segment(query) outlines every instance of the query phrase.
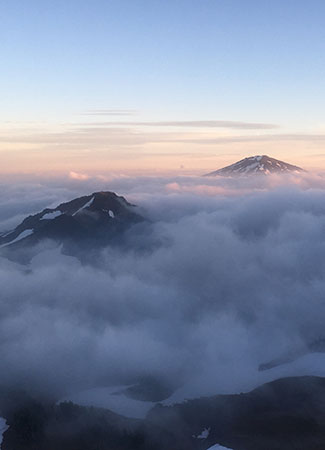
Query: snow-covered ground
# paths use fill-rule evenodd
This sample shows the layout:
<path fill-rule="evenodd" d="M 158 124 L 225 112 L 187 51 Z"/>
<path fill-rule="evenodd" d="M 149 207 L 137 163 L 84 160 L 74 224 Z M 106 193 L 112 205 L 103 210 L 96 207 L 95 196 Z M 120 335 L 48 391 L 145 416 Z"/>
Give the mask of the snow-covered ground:
<path fill-rule="evenodd" d="M 115 386 L 109 387 L 95 388 L 70 395 L 66 398 L 61 400 L 60 402 L 67 401 L 71 401 L 74 403 L 84 406 L 90 406 L 106 408 L 118 414 L 131 418 L 136 418 L 141 419 L 145 417 L 147 413 L 155 404 L 153 402 L 136 400 L 128 397 L 123 394 L 123 392 L 128 386 Z"/>
<path fill-rule="evenodd" d="M 298 358 L 291 362 L 286 363 L 273 368 L 262 372 L 266 378 L 266 381 L 271 381 L 280 378 L 288 377 L 293 376 L 306 376 L 304 375 L 325 377 L 325 353 L 315 353 L 317 352 L 304 355 Z"/>
<path fill-rule="evenodd" d="M 185 399 L 196 398 L 200 396 L 211 395 L 247 392 L 265 383 L 281 378 L 293 376 L 318 376 L 325 377 L 325 353 L 312 353 L 299 357 L 294 361 L 271 369 L 260 372 L 256 369 L 252 376 L 251 380 L 244 381 L 241 386 L 229 384 L 226 393 L 224 390 L 220 392 L 217 387 L 212 393 L 210 385 L 209 391 L 203 391 L 201 382 L 201 392 L 197 391 L 197 386 L 190 385 L 185 385 L 179 389 L 167 399 L 159 403 L 166 405 L 170 405 L 184 401 Z M 107 408 L 116 413 L 132 418 L 144 418 L 148 411 L 156 404 L 153 402 L 135 400 L 124 395 L 122 391 L 129 386 L 115 386 L 113 387 L 97 388 L 91 389 L 70 395 L 65 399 L 84 406 L 91 406 Z"/>
<path fill-rule="evenodd" d="M 1 445 L 3 440 L 3 436 L 4 432 L 8 429 L 8 424 L 7 426 L 6 421 L 5 419 L 0 417 L 0 448 L 1 450 Z"/>
<path fill-rule="evenodd" d="M 209 380 L 202 378 L 197 379 L 190 383 L 183 386 L 176 391 L 167 399 L 161 402 L 164 405 L 170 405 L 184 401 L 186 399 L 191 399 L 206 396 L 222 394 L 238 394 L 244 392 L 248 392 L 266 383 L 282 378 L 296 376 L 314 376 L 325 377 L 325 353 L 310 353 L 300 357 L 293 361 L 278 366 L 268 370 L 258 371 L 257 367 L 249 369 L 239 382 L 236 376 L 233 380 L 228 376 L 227 384 L 223 383 L 214 387 Z"/>

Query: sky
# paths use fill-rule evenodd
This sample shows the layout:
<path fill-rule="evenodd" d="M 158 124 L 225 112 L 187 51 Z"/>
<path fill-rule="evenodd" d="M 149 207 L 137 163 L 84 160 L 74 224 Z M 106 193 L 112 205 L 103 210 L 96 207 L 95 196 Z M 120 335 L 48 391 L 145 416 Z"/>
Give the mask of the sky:
<path fill-rule="evenodd" d="M 68 172 L 73 171 L 83 173 L 122 172 L 155 173 L 163 172 L 190 173 L 210 171 L 252 154 L 266 154 L 314 170 L 325 170 L 325 121 L 323 115 L 325 96 L 324 60 L 325 34 L 323 23 L 325 4 L 322 0 L 245 0 L 68 0 L 5 0 L 0 3 L 0 54 L 2 69 L 0 73 L 0 173 Z"/>

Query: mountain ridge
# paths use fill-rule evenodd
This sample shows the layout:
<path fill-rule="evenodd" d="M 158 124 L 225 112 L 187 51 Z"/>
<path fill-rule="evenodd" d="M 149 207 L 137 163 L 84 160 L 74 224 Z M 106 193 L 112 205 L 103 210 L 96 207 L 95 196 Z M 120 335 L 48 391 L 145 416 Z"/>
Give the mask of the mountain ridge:
<path fill-rule="evenodd" d="M 40 212 L 26 217 L 15 229 L 0 235 L 0 250 L 5 251 L 35 244 L 44 239 L 49 239 L 61 242 L 67 241 L 76 242 L 100 243 L 104 245 L 108 243 L 113 237 L 122 233 L 130 226 L 145 219 L 136 211 L 136 206 L 130 203 L 123 197 L 109 191 L 99 191 L 86 196 L 79 197 L 67 202 L 62 203 L 54 208 L 45 208 Z"/>

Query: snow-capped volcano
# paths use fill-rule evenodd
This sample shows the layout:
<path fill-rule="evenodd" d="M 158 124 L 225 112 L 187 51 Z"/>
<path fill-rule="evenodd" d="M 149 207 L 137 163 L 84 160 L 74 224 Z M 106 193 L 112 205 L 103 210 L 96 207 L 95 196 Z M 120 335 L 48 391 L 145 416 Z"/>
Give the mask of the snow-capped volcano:
<path fill-rule="evenodd" d="M 225 176 L 229 177 L 241 175 L 248 175 L 259 174 L 268 175 L 274 173 L 281 173 L 304 172 L 304 169 L 270 157 L 266 155 L 257 155 L 255 156 L 247 157 L 233 164 L 217 170 L 207 174 L 204 176 Z"/>

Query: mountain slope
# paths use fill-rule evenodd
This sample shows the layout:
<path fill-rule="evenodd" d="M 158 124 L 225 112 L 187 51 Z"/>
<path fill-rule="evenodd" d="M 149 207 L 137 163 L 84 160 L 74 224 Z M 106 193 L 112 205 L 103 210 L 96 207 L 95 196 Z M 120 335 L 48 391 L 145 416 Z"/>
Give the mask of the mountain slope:
<path fill-rule="evenodd" d="M 320 450 L 325 448 L 325 378 L 315 377 L 288 377 L 265 384 L 247 393 L 222 395 L 211 397 L 203 397 L 170 406 L 156 405 L 147 415 L 147 421 L 175 433 L 175 441 L 186 442 L 188 449 L 205 450 L 217 442 L 230 449 L 243 450 Z"/>
<path fill-rule="evenodd" d="M 54 209 L 47 208 L 36 214 L 28 217 L 12 231 L 0 236 L 0 250 L 5 252 L 11 249 L 16 249 L 36 244 L 40 241 L 45 239 L 49 239 L 63 243 L 67 242 L 79 244 L 100 245 L 105 245 L 114 238 L 122 233 L 132 225 L 145 219 L 136 212 L 136 207 L 127 202 L 123 197 L 118 196 L 112 192 L 97 192 L 90 195 L 77 198 L 69 202 L 60 204 Z"/>
<path fill-rule="evenodd" d="M 247 157 L 233 164 L 209 173 L 204 176 L 225 176 L 229 177 L 243 175 L 253 175 L 257 174 L 268 175 L 274 173 L 295 173 L 304 172 L 304 169 L 270 157 L 266 155 L 257 155 L 255 156 Z"/>
<path fill-rule="evenodd" d="M 206 450 L 218 443 L 225 448 L 240 450 L 325 450 L 325 378 L 313 377 L 293 377 L 282 379 L 265 384 L 254 390 L 246 393 L 203 397 L 167 407 L 160 404 L 151 409 L 144 420 L 129 419 L 104 409 L 77 406 L 72 403 L 55 403 L 34 399 L 20 392 L 0 392 L 0 411 L 7 421 L 9 428 L 4 434 L 2 450 L 156 450 Z"/>

